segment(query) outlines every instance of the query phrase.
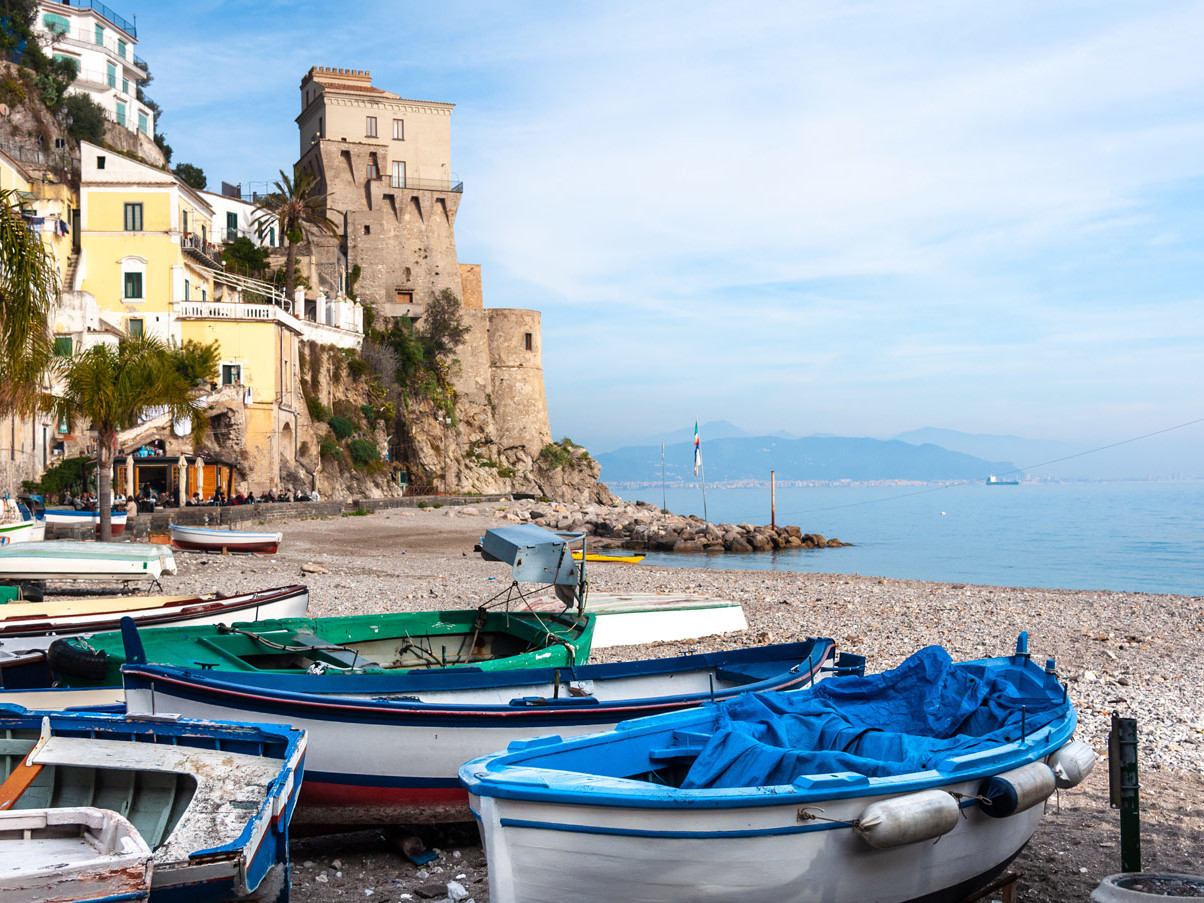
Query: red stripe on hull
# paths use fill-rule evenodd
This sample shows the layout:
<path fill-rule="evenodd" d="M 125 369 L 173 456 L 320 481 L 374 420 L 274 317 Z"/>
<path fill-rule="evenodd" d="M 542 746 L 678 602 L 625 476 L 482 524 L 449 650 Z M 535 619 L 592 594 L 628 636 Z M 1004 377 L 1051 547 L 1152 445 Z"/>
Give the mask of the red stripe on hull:
<path fill-rule="evenodd" d="M 307 776 L 303 782 L 299 799 L 300 804 L 307 806 L 379 806 L 415 805 L 419 806 L 459 804 L 467 808 L 467 791 L 461 787 L 431 788 L 378 787 L 313 782 Z"/>
<path fill-rule="evenodd" d="M 278 549 L 278 543 L 270 542 L 240 543 L 236 542 L 222 543 L 204 543 L 177 539 L 172 539 L 172 546 L 181 550 L 188 550 L 220 552 L 224 549 L 233 552 L 250 552 L 274 554 Z"/>

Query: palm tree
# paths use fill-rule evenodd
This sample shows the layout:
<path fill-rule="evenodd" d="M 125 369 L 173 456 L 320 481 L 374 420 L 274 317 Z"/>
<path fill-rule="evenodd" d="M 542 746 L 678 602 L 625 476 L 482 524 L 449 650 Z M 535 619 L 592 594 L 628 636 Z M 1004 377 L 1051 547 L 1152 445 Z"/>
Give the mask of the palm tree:
<path fill-rule="evenodd" d="M 162 343 L 151 337 L 123 338 L 117 345 L 96 345 L 62 366 L 62 388 L 52 404 L 57 417 L 69 420 L 86 420 L 97 438 L 98 502 L 102 542 L 111 539 L 112 464 L 118 432 L 134 426 L 140 413 L 151 407 L 166 408 L 173 421 L 190 418 L 195 444 L 199 442 L 208 426 L 203 407 L 195 399 L 192 385 L 176 366 L 172 354 Z"/>
<path fill-rule="evenodd" d="M 308 172 L 297 173 L 291 181 L 282 169 L 279 180 L 274 183 L 274 190 L 260 200 L 257 209 L 259 213 L 253 223 L 261 239 L 274 224 L 287 242 L 287 254 L 284 278 L 286 297 L 292 302 L 295 286 L 296 246 L 304 240 L 303 225 L 309 225 L 337 237 L 340 232 L 340 227 L 326 216 L 326 195 L 315 192 L 316 179 Z"/>
<path fill-rule="evenodd" d="M 42 379 L 53 359 L 53 346 L 48 324 L 52 309 L 58 298 L 58 280 L 54 262 L 37 234 L 33 233 L 21 215 L 15 190 L 0 190 L 0 414 L 32 412 L 37 405 Z"/>

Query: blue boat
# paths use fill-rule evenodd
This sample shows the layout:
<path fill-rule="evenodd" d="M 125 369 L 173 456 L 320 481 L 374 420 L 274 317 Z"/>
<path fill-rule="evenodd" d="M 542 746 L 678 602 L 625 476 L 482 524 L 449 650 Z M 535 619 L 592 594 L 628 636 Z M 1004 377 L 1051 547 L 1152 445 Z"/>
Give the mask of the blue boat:
<path fill-rule="evenodd" d="M 752 690 L 779 691 L 811 684 L 837 668 L 860 668 L 863 658 L 844 655 L 834 667 L 835 643 L 829 639 L 647 661 L 504 671 L 483 671 L 465 667 L 403 674 L 280 674 L 210 670 L 146 664 L 133 627 L 125 627 L 127 664 L 121 668 L 128 711 L 230 720 L 266 721 L 304 727 L 309 739 L 308 766 L 297 817 L 297 823 L 399 823 L 467 820 L 467 797 L 456 776 L 460 764 L 512 740 L 554 732 L 581 733 L 606 729 L 625 719 L 695 706 Z"/>
<path fill-rule="evenodd" d="M 750 694 L 699 709 L 623 723 L 611 732 L 567 739 L 554 736 L 512 742 L 508 750 L 468 762 L 459 770 L 485 842 L 492 903 L 560 903 L 569 887 L 574 901 L 654 899 L 661 903 L 715 903 L 737 899 L 838 903 L 963 900 L 998 876 L 1036 831 L 1048 796 L 1083 779 L 1096 762 L 1090 746 L 1071 740 L 1078 719 L 1050 660 L 1044 669 L 1031 661 L 1023 633 L 1014 655 L 955 664 L 941 647 L 926 647 L 894 670 L 866 677 L 833 677 L 811 688 L 779 694 Z"/>
<path fill-rule="evenodd" d="M 242 899 L 266 903 L 286 903 L 289 895 L 288 828 L 302 780 L 306 741 L 304 731 L 273 725 L 219 724 L 96 713 L 33 712 L 17 706 L 0 706 L 0 809 L 31 810 L 89 807 L 113 810 L 133 824 L 153 852 L 152 903 L 216 903 Z"/>

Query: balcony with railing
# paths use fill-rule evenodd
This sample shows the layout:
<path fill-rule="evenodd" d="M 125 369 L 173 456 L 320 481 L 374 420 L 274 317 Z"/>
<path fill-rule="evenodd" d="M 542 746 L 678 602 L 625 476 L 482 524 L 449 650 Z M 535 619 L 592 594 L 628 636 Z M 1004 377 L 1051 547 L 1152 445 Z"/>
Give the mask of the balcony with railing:
<path fill-rule="evenodd" d="M 55 0 L 58 4 L 78 9 L 88 9 L 95 12 L 115 27 L 120 29 L 135 39 L 137 38 L 136 24 L 118 14 L 109 7 L 98 0 Z"/>
<path fill-rule="evenodd" d="M 183 233 L 180 238 L 182 250 L 191 254 L 207 267 L 219 267 L 223 266 L 220 246 L 195 233 Z"/>

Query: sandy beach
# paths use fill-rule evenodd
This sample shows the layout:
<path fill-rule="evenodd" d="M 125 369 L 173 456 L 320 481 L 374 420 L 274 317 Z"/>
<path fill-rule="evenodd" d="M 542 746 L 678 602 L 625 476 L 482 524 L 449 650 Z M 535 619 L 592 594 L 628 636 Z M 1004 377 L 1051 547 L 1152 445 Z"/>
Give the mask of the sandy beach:
<path fill-rule="evenodd" d="M 712 570 L 610 564 L 590 566 L 591 587 L 603 591 L 676 591 L 735 599 L 744 604 L 749 630 L 695 641 L 599 651 L 592 661 L 659 656 L 794 640 L 810 635 L 832 636 L 845 649 L 867 655 L 869 671 L 893 667 L 924 644 L 941 643 L 956 660 L 1003 654 L 1013 649 L 1019 631 L 1028 630 L 1034 658 L 1055 658 L 1080 714 L 1078 737 L 1104 753 L 1111 711 L 1138 718 L 1142 775 L 1143 857 L 1146 870 L 1199 872 L 1204 861 L 1204 661 L 1204 598 L 1183 596 L 978 586 L 825 574 Z M 482 561 L 472 547 L 485 529 L 507 523 L 505 502 L 463 509 L 397 509 L 366 516 L 302 520 L 282 524 L 285 540 L 276 556 L 222 556 L 179 552 L 180 574 L 163 580 L 166 591 L 235 591 L 303 581 L 311 586 L 311 613 L 315 616 L 474 606 L 499 591 L 510 576 L 506 566 Z M 293 841 L 293 900 L 301 903 L 358 900 L 446 899 L 448 882 L 457 881 L 477 903 L 489 899 L 485 863 L 472 826 L 425 832 L 428 843 L 441 851 L 438 860 L 420 869 L 399 853 L 394 832 L 370 831 Z M 1108 807 L 1107 770 L 1102 762 L 1085 784 L 1051 799 L 1042 828 L 1012 868 L 1021 872 L 1020 899 L 1035 901 L 1085 900 L 1101 878 L 1120 869 L 1118 815 Z M 320 565 L 329 574 L 300 574 L 304 563 Z"/>

